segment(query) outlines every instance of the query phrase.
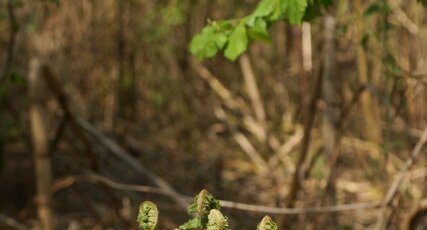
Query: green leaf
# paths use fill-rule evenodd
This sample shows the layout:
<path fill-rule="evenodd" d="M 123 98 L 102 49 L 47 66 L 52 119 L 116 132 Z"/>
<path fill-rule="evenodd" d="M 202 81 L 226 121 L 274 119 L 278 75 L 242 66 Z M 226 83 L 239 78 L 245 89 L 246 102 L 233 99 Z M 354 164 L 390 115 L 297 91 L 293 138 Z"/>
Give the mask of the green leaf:
<path fill-rule="evenodd" d="M 265 216 L 257 226 L 257 230 L 278 230 L 277 224 L 268 216 Z"/>
<path fill-rule="evenodd" d="M 231 34 L 225 51 L 224 56 L 230 60 L 233 61 L 247 49 L 248 45 L 248 40 L 246 28 L 245 24 L 241 23 L 234 30 Z"/>
<path fill-rule="evenodd" d="M 287 19 L 290 24 L 301 24 L 303 18 L 308 4 L 307 5 L 307 0 L 281 0 L 281 7 Z"/>
<path fill-rule="evenodd" d="M 254 27 L 250 27 L 247 32 L 250 38 L 254 40 L 258 40 L 266 42 L 271 42 L 270 36 L 269 36 L 267 28 L 267 23 L 264 19 L 260 18 L 258 18 L 253 26 Z"/>
<path fill-rule="evenodd" d="M 197 34 L 192 40 L 190 46 L 190 50 L 198 59 L 202 60 L 206 58 L 213 57 L 218 51 L 224 47 L 227 41 L 227 36 L 222 32 L 210 25 L 204 28 L 201 33 Z"/>
<path fill-rule="evenodd" d="M 245 19 L 248 26 L 252 27 L 259 18 L 262 18 L 270 20 L 270 21 L 279 19 L 282 13 L 280 7 L 279 0 L 262 0 L 258 5 L 254 12 Z"/>
<path fill-rule="evenodd" d="M 139 213 L 138 211 L 137 221 L 139 222 L 139 226 L 141 230 L 153 230 L 155 229 L 158 222 L 158 211 L 157 206 L 153 203 L 149 201 L 144 201 L 146 202 L 141 203 L 139 207 Z"/>
<path fill-rule="evenodd" d="M 278 1 L 276 0 L 262 0 L 258 5 L 253 14 L 252 15 L 256 17 L 263 17 L 271 15 L 274 11 L 278 4 L 277 5 Z"/>
<path fill-rule="evenodd" d="M 180 230 L 187 230 L 198 229 L 202 229 L 204 226 L 202 222 L 202 219 L 198 217 L 196 217 L 191 219 L 179 227 Z"/>

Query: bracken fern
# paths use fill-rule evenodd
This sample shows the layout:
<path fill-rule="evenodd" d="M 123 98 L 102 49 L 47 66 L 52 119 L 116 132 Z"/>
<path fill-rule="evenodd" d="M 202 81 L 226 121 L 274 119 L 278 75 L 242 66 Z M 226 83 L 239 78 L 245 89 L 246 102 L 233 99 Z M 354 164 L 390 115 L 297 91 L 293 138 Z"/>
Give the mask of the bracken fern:
<path fill-rule="evenodd" d="M 211 194 L 207 190 L 202 190 L 199 194 L 195 196 L 193 203 L 188 207 L 188 213 L 194 217 L 174 230 L 231 230 L 228 222 L 228 218 L 221 213 L 219 201 Z M 139 207 L 138 220 L 140 229 L 145 230 L 155 230 L 158 220 L 158 210 L 155 204 L 149 201 L 144 201 Z M 277 226 L 269 216 L 265 216 L 257 226 L 256 230 L 278 230 Z"/>

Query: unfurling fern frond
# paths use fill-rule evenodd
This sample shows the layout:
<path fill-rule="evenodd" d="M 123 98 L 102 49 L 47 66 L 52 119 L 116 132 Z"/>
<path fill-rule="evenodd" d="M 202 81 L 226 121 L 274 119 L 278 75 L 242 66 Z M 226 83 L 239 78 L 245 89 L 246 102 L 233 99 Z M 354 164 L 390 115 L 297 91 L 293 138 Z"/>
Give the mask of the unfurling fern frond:
<path fill-rule="evenodd" d="M 208 222 L 208 216 L 211 210 L 215 209 L 218 210 L 220 209 L 219 201 L 215 199 L 213 195 L 206 190 L 202 190 L 199 194 L 195 196 L 193 203 L 189 206 L 188 211 L 189 214 L 195 216 L 184 224 L 179 227 L 180 230 L 201 229 L 206 229 Z"/>
<path fill-rule="evenodd" d="M 211 194 L 206 190 L 203 190 L 195 197 L 193 202 L 188 209 L 189 214 L 195 215 L 196 217 L 205 218 L 209 215 L 210 210 L 215 209 L 219 210 L 220 208 L 219 201 L 215 199 L 213 195 Z"/>
<path fill-rule="evenodd" d="M 212 209 L 209 214 L 208 217 L 207 230 L 230 230 L 228 223 L 227 217 L 223 216 L 223 215 L 220 211 L 216 209 Z"/>
<path fill-rule="evenodd" d="M 257 230 L 278 230 L 277 224 L 274 222 L 273 221 L 269 216 L 265 216 L 257 226 Z"/>
<path fill-rule="evenodd" d="M 145 201 L 140 204 L 139 209 L 137 220 L 139 224 L 140 229 L 143 230 L 155 230 L 156 226 L 158 222 L 158 211 L 157 206 L 153 203 L 149 201 Z"/>

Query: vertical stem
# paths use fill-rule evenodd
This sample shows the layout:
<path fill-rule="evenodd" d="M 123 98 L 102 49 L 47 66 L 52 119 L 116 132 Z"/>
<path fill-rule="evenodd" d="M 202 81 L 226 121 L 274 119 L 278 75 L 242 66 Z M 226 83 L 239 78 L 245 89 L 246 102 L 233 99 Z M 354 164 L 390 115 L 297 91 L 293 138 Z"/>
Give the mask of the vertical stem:
<path fill-rule="evenodd" d="M 336 20 L 333 16 L 329 15 L 325 17 L 324 24 L 324 35 L 323 64 L 323 70 L 322 77 L 323 75 L 322 88 L 322 97 L 325 103 L 325 107 L 323 113 L 322 133 L 323 139 L 324 152 L 329 172 L 327 183 L 325 190 L 325 199 L 322 201 L 328 205 L 332 205 L 336 203 L 336 188 L 335 184 L 337 177 L 336 168 L 336 164 L 339 154 L 339 150 L 337 149 L 338 137 L 339 110 L 338 106 L 340 102 L 339 86 L 337 84 L 339 81 L 336 75 L 336 46 L 335 42 L 336 36 L 335 32 L 336 28 Z M 336 215 L 332 215 L 325 219 L 321 218 L 321 222 L 326 221 L 330 224 L 334 225 L 337 221 Z"/>
<path fill-rule="evenodd" d="M 300 83 L 301 105 L 301 111 L 302 113 L 305 109 L 307 104 L 308 99 L 306 94 L 308 86 L 306 72 L 304 66 L 304 58 L 302 40 L 302 35 L 301 28 L 298 26 L 294 26 L 292 31 L 293 33 L 293 39 L 295 43 L 295 47 L 297 56 L 299 81 Z"/>
<path fill-rule="evenodd" d="M 367 91 L 363 92 L 360 100 L 362 113 L 365 121 L 364 128 L 367 139 L 373 143 L 377 143 L 381 142 L 382 136 L 381 132 L 380 123 L 375 113 L 374 112 L 376 107 L 372 95 L 368 89 Z M 363 8 L 361 0 L 355 0 L 354 2 L 358 18 L 356 26 L 357 26 L 357 37 L 356 35 L 357 43 L 357 62 L 358 80 L 361 85 L 369 85 L 368 70 L 368 61 L 366 53 L 363 46 L 360 43 L 364 35 L 365 28 L 364 27 L 364 23 Z"/>
<path fill-rule="evenodd" d="M 308 110 L 308 117 L 305 124 L 301 150 L 296 166 L 296 167 L 290 187 L 287 199 L 287 207 L 294 207 L 298 192 L 301 186 L 301 183 L 304 176 L 305 172 L 304 164 L 307 157 L 310 144 L 310 140 L 311 132 L 314 126 L 314 123 L 317 111 L 317 103 L 319 98 L 321 94 L 321 90 L 322 74 L 319 75 L 316 81 L 315 87 L 316 87 L 312 97 L 310 103 Z"/>
<path fill-rule="evenodd" d="M 251 65 L 249 57 L 247 54 L 243 54 L 239 59 L 240 66 L 242 71 L 245 83 L 246 89 L 252 103 L 252 107 L 258 122 L 262 128 L 262 132 L 259 136 L 263 142 L 266 138 L 266 115 L 264 107 L 256 81 L 254 72 Z"/>
<path fill-rule="evenodd" d="M 51 164 L 48 151 L 49 147 L 45 119 L 46 113 L 43 107 L 43 93 L 45 90 L 43 86 L 42 79 L 40 75 L 41 71 L 39 60 L 37 58 L 33 58 L 30 63 L 28 82 L 29 92 L 31 101 L 30 116 L 34 160 L 35 164 L 36 196 L 36 200 L 41 227 L 42 230 L 50 230 L 54 228 L 53 223 L 53 216 L 51 208 L 51 199 L 50 188 L 52 179 L 51 170 Z"/>

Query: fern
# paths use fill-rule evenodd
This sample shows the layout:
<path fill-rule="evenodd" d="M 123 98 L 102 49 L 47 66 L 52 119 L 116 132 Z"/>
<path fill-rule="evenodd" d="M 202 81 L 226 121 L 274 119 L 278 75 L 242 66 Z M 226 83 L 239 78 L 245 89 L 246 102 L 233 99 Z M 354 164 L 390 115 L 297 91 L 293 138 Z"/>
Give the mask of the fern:
<path fill-rule="evenodd" d="M 219 201 L 211 194 L 207 190 L 202 190 L 199 194 L 195 196 L 193 203 L 188 207 L 188 213 L 194 217 L 174 230 L 231 230 L 228 222 L 228 218 L 221 213 Z M 158 210 L 155 204 L 149 201 L 144 201 L 139 207 L 138 220 L 140 229 L 145 230 L 155 230 L 158 220 Z M 269 216 L 265 216 L 257 226 L 256 230 L 278 230 L 277 226 Z"/>
<path fill-rule="evenodd" d="M 144 201 L 144 202 L 140 204 L 137 219 L 140 229 L 145 230 L 155 230 L 156 226 L 158 222 L 158 211 L 157 206 L 153 203 L 149 201 Z"/>
<path fill-rule="evenodd" d="M 276 224 L 269 216 L 265 216 L 257 226 L 257 230 L 277 230 L 278 228 Z"/>
<path fill-rule="evenodd" d="M 222 213 L 218 210 L 216 209 L 212 209 L 209 214 L 208 217 L 207 230 L 230 230 L 228 223 L 227 217 L 224 217 Z"/>
<path fill-rule="evenodd" d="M 195 216 L 184 224 L 178 228 L 182 230 L 199 229 L 205 229 L 208 223 L 208 216 L 211 210 L 215 209 L 219 210 L 220 208 L 219 202 L 206 190 L 202 190 L 194 199 L 193 203 L 189 206 L 188 211 L 189 214 Z"/>

